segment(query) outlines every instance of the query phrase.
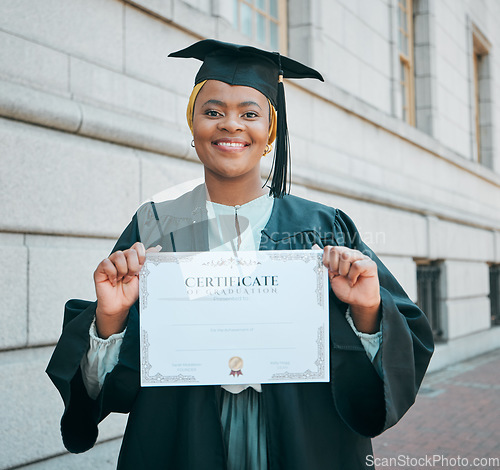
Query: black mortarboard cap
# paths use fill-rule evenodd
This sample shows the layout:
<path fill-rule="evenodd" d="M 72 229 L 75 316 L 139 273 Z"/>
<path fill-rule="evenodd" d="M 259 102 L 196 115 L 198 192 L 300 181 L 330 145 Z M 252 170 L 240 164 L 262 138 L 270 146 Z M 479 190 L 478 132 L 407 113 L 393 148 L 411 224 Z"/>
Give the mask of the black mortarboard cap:
<path fill-rule="evenodd" d="M 266 51 L 250 46 L 227 43 L 211 39 L 206 39 L 198 42 L 182 50 L 169 54 L 169 57 L 195 58 L 203 62 L 195 78 L 195 84 L 205 80 L 217 80 L 233 85 L 248 86 L 256 89 L 265 95 L 277 110 L 277 137 L 272 171 L 271 194 L 276 197 L 282 197 L 286 192 L 286 185 L 288 172 L 289 156 L 288 134 L 286 116 L 286 105 L 282 78 L 313 78 L 325 81 L 319 72 L 279 53 Z"/>

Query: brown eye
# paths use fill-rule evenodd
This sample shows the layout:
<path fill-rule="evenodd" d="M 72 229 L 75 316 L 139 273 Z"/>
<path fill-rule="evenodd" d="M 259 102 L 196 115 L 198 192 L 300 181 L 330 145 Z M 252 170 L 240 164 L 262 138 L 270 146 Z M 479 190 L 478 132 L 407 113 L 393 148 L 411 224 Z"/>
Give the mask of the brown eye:
<path fill-rule="evenodd" d="M 210 117 L 217 117 L 222 115 L 218 112 L 214 110 L 207 110 L 204 114 Z"/>

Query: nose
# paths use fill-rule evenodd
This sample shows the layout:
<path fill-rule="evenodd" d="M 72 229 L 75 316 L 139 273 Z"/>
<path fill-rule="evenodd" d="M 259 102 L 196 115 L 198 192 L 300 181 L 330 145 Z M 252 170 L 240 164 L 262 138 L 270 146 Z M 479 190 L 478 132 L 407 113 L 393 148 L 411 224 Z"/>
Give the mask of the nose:
<path fill-rule="evenodd" d="M 229 133 L 235 133 L 244 129 L 244 124 L 242 120 L 238 114 L 234 113 L 229 113 L 224 116 L 224 118 L 219 121 L 219 129 L 227 131 Z"/>

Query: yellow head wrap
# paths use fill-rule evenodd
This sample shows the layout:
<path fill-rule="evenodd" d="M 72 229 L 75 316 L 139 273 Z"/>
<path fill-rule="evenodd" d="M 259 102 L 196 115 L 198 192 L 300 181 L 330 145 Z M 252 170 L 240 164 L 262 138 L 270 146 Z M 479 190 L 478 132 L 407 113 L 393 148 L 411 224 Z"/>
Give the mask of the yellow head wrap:
<path fill-rule="evenodd" d="M 198 94 L 203 86 L 206 82 L 206 80 L 195 85 L 190 96 L 188 103 L 186 114 L 188 125 L 190 129 L 193 135 L 193 118 L 195 101 Z M 268 99 L 270 110 L 270 124 L 269 133 L 268 144 L 272 144 L 276 137 L 277 121 L 276 110 Z"/>

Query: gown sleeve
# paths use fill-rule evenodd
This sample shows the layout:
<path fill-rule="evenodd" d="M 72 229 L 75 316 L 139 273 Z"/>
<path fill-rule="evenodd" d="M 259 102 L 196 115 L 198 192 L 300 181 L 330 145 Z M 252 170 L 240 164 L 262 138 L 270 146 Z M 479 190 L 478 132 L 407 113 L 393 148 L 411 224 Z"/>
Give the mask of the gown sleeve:
<path fill-rule="evenodd" d="M 89 333 L 90 338 L 89 349 L 82 359 L 80 366 L 83 381 L 88 394 L 91 398 L 95 400 L 103 386 L 106 375 L 111 372 L 118 362 L 120 350 L 126 330 L 112 335 L 105 339 L 100 338 L 97 333 L 95 318 L 91 325 Z"/>
<path fill-rule="evenodd" d="M 377 265 L 380 284 L 381 306 L 381 337 L 380 345 L 372 364 L 367 359 L 366 352 L 347 323 L 333 317 L 335 325 L 331 328 L 332 354 L 331 362 L 333 391 L 337 409 L 343 420 L 351 429 L 360 434 L 372 437 L 377 435 L 397 423 L 414 402 L 434 349 L 432 332 L 425 314 L 411 301 L 394 277 L 376 255 L 362 240 L 353 222 L 345 213 L 337 210 L 335 225 L 339 243 L 362 252 L 373 259 Z M 345 313 L 347 305 L 342 303 L 331 293 L 330 301 L 336 304 L 336 310 Z"/>
<path fill-rule="evenodd" d="M 382 372 L 379 363 L 373 361 L 376 357 L 382 341 L 382 332 L 380 331 L 370 334 L 359 332 L 354 324 L 354 322 L 350 313 L 349 307 L 346 313 L 346 318 L 348 322 L 352 329 L 359 338 L 364 349 L 367 355 L 374 365 L 376 369 L 380 376 L 382 376 Z"/>
<path fill-rule="evenodd" d="M 125 413 L 129 411 L 140 386 L 138 370 L 139 358 L 139 347 L 135 339 L 138 335 L 138 303 L 130 309 L 125 333 L 119 354 L 118 363 L 107 376 L 97 397 L 92 400 L 85 387 L 80 366 L 83 358 L 87 353 L 90 342 L 89 329 L 95 317 L 96 302 L 74 299 L 66 303 L 65 308 L 62 333 L 56 346 L 46 371 L 52 381 L 59 391 L 63 400 L 65 409 L 61 422 L 61 431 L 64 445 L 70 452 L 79 453 L 90 449 L 95 443 L 98 433 L 98 424 L 112 411 Z M 135 242 L 140 241 L 136 215 L 117 241 L 113 251 L 129 249 Z"/>

